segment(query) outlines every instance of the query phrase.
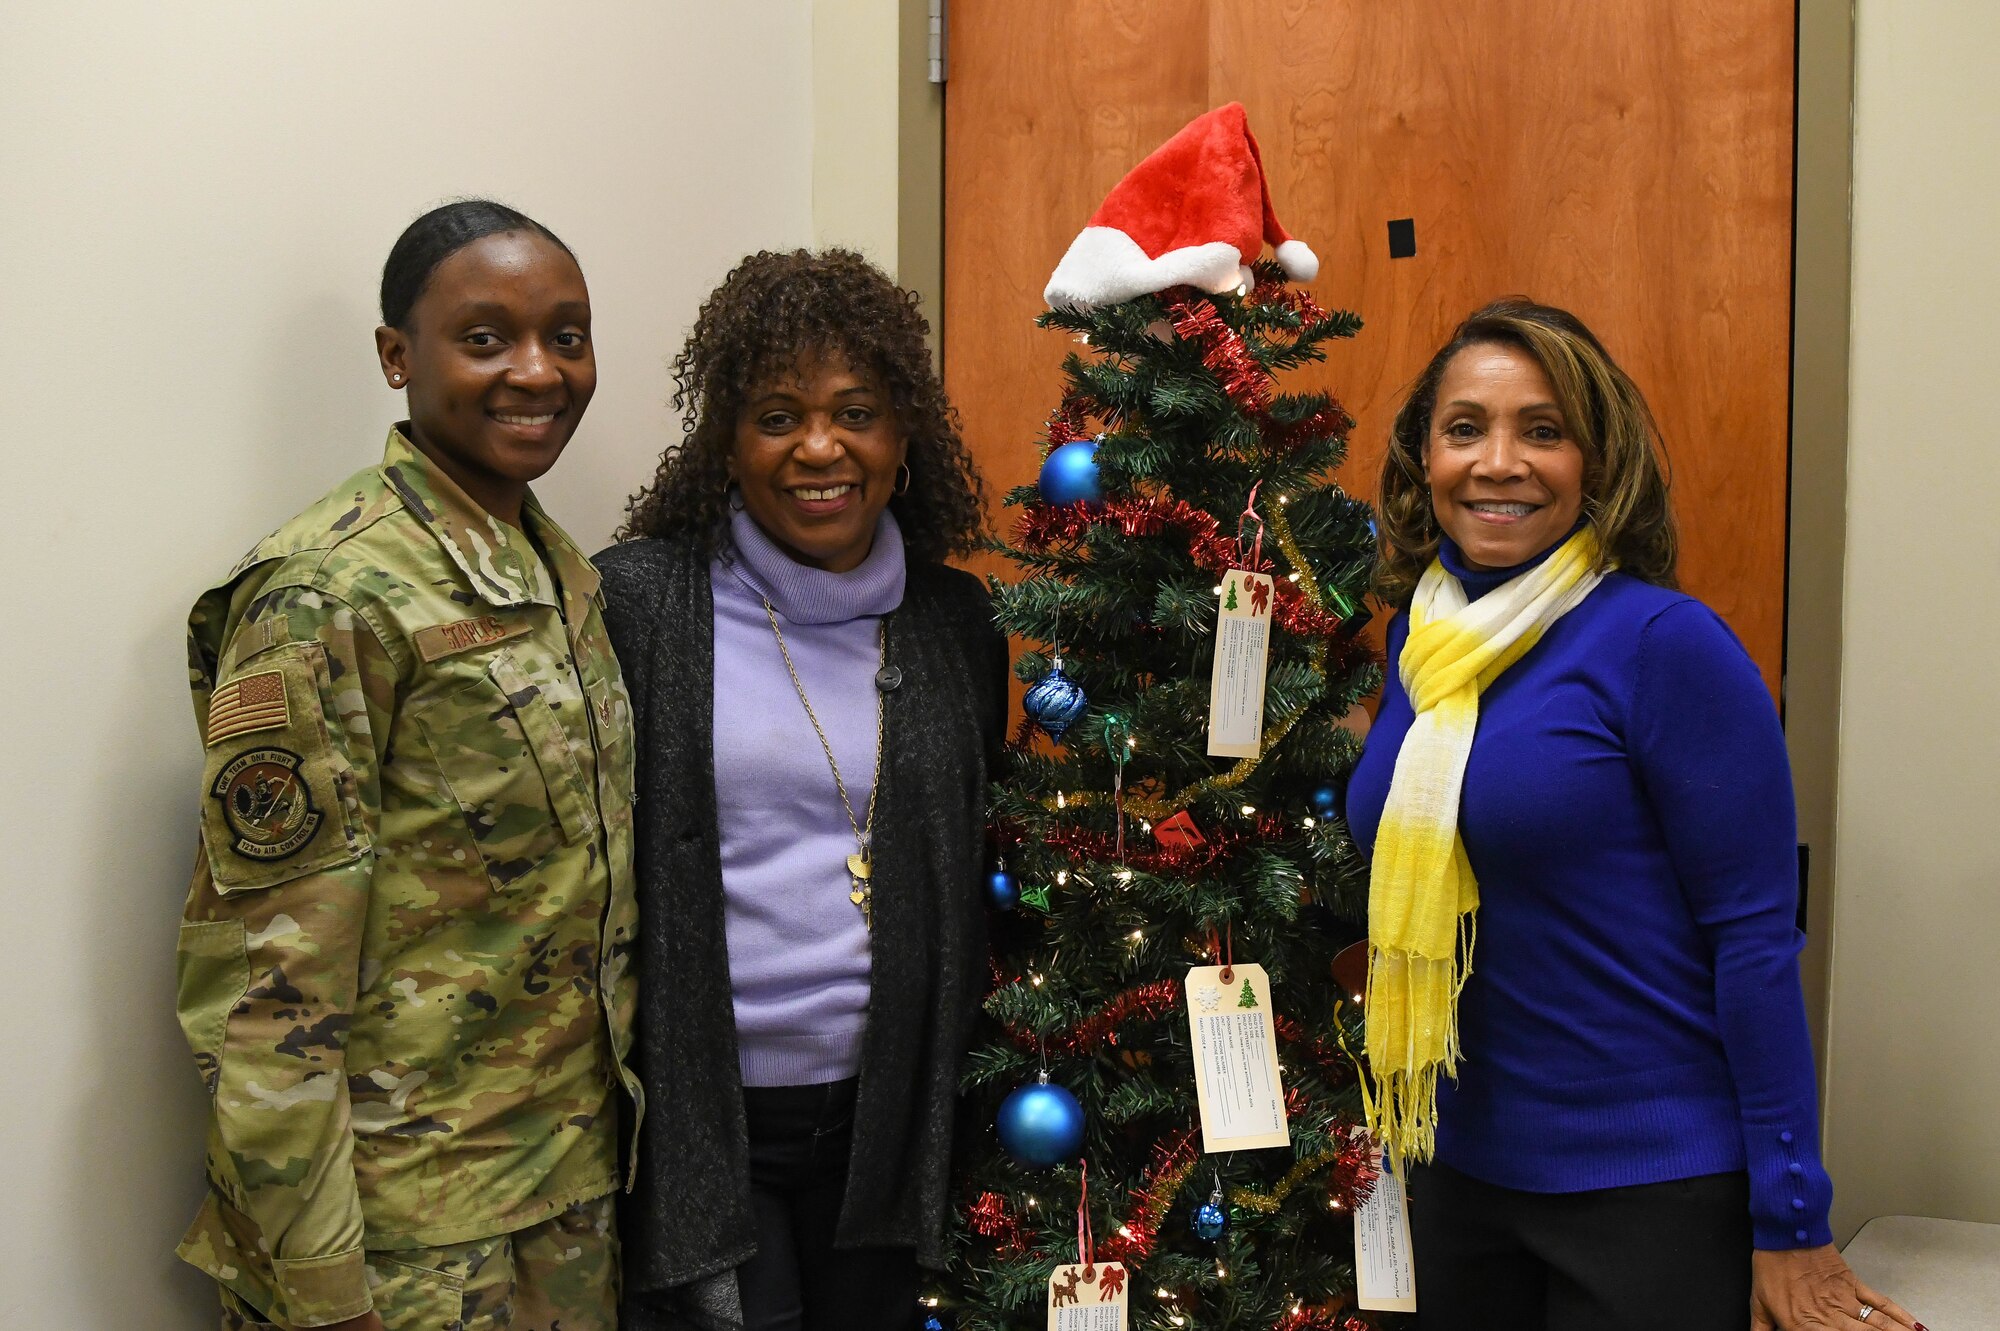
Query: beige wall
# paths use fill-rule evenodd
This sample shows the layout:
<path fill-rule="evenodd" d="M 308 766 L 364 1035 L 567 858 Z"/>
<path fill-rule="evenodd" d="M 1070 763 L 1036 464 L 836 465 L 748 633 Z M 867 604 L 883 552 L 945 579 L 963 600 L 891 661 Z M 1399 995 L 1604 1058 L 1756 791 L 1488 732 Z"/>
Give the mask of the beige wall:
<path fill-rule="evenodd" d="M 1994 966 L 2000 947 L 2000 632 L 2000 521 L 1994 516 L 2000 428 L 1994 408 L 1993 317 L 2000 304 L 2000 88 L 1990 69 L 2000 45 L 2000 8 L 1981 0 L 1861 0 L 1857 7 L 1850 420 L 1832 1001 L 1829 1028 L 1828 1154 L 1836 1182 L 1835 1230 L 1842 1237 L 1873 1214 L 1915 1213 L 2000 1223 L 2000 994 Z"/>
<path fill-rule="evenodd" d="M 199 1085 L 171 1015 L 173 927 L 193 853 L 198 752 L 183 677 L 182 619 L 191 597 L 266 530 L 352 469 L 373 461 L 398 406 L 371 363 L 372 292 L 387 245 L 417 211 L 452 194 L 492 193 L 545 220 L 577 249 L 593 289 L 602 388 L 568 456 L 541 492 L 553 512 L 594 549 L 667 438 L 666 365 L 702 295 L 745 249 L 812 239 L 809 0 L 599 6 L 225 3 L 97 3 L 9 4 L 0 25 L 0 309 L 5 311 L 4 661 L 5 961 L 0 966 L 0 1046 L 9 1083 L 0 1100 L 0 1327 L 96 1331 L 212 1328 L 207 1290 L 170 1255 L 199 1191 Z"/>
<path fill-rule="evenodd" d="M 1784 700 L 1785 729 L 1797 796 L 1799 839 L 1810 847 L 1805 948 L 1801 956 L 1802 981 L 1823 1095 L 1833 900 L 1845 515 L 1848 387 L 1852 66 L 1852 0 L 1801 0 L 1798 17 L 1796 173 L 1794 254 L 1793 381 Z"/>
<path fill-rule="evenodd" d="M 942 274 L 942 151 L 943 89 L 927 81 L 928 0 L 812 0 L 813 126 L 812 214 L 815 244 L 856 248 L 920 294 L 933 328 L 932 346 L 938 345 Z"/>

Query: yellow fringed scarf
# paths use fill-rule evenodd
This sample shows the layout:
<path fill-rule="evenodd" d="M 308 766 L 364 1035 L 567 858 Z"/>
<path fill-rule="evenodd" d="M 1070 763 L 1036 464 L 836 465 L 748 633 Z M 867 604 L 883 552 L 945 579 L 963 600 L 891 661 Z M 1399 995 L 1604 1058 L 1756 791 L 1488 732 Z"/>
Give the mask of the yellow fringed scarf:
<path fill-rule="evenodd" d="M 1500 674 L 1532 648 L 1549 626 L 1586 598 L 1603 578 L 1596 535 L 1587 527 L 1573 535 L 1549 559 L 1469 604 L 1461 584 L 1435 560 L 1421 579 L 1409 608 L 1409 634 L 1397 666 L 1415 715 L 1398 754 L 1374 849 L 1369 906 L 1370 967 L 1366 998 L 1368 1069 L 1361 1082 L 1369 1129 L 1397 1160 L 1429 1160 L 1434 1147 L 1437 1073 L 1454 1075 L 1459 1057 L 1456 1001 L 1470 970 L 1478 892 L 1457 828 L 1463 775 L 1479 717 L 1479 696 Z"/>

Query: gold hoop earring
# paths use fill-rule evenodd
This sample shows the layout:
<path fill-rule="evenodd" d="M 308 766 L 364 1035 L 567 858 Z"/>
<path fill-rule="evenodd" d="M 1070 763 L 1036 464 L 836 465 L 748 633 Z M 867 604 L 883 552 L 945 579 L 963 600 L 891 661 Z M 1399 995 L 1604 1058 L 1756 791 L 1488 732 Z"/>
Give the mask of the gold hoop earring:
<path fill-rule="evenodd" d="M 898 482 L 893 489 L 893 493 L 899 496 L 907 494 L 913 479 L 913 475 L 907 463 L 899 464 L 898 473 Z"/>

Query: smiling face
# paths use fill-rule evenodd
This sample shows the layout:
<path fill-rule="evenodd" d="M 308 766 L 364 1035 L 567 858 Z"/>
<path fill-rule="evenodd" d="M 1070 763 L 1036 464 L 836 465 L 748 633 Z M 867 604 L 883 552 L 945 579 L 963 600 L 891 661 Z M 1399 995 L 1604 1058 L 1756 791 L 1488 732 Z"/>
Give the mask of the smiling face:
<path fill-rule="evenodd" d="M 379 327 L 376 338 L 382 367 L 392 386 L 407 385 L 412 441 L 490 514 L 517 525 L 525 487 L 551 469 L 572 435 L 597 386 L 588 292 L 576 261 L 558 245 L 534 230 L 490 234 L 455 251 L 435 267 L 403 328 Z"/>
<path fill-rule="evenodd" d="M 873 372 L 858 372 L 838 353 L 801 357 L 794 373 L 754 386 L 738 415 L 730 459 L 731 478 L 740 489 L 744 508 L 763 531 L 800 562 L 839 573 L 857 567 L 870 552 L 877 521 L 890 499 L 907 450 L 883 386 Z"/>
<path fill-rule="evenodd" d="M 1440 379 L 1424 456 L 1434 513 L 1439 524 L 1473 568 L 1500 569 L 1522 564 L 1566 538 L 1582 511 L 1585 456 L 1566 423 L 1546 374 L 1530 354 L 1512 345 L 1485 343 L 1470 346 L 1454 355 Z"/>

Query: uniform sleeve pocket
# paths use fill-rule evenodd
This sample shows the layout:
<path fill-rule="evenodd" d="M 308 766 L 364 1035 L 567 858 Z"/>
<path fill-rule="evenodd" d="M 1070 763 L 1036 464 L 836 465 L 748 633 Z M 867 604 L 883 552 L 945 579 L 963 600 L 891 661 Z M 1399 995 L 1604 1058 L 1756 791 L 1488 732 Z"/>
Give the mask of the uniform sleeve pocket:
<path fill-rule="evenodd" d="M 219 1079 L 219 1063 L 230 1013 L 248 990 L 250 975 L 243 921 L 231 919 L 183 923 L 180 927 L 177 951 L 177 1007 L 179 1019 L 207 1091 L 213 1096 Z"/>
<path fill-rule="evenodd" d="M 359 859 L 368 844 L 353 818 L 357 779 L 329 727 L 331 686 L 320 644 L 293 642 L 260 653 L 241 665 L 212 694 L 207 715 L 202 825 L 205 845 L 216 888 L 222 893 L 268 887 Z"/>

